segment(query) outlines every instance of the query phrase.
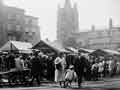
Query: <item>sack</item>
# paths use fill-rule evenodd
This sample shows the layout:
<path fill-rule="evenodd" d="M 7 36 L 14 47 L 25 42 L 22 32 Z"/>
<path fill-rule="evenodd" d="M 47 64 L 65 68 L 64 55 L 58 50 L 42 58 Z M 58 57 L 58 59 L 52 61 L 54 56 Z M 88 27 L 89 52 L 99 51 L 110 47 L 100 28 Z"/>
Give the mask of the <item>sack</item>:
<path fill-rule="evenodd" d="M 62 68 L 62 67 L 61 63 L 57 63 L 59 64 L 56 64 L 56 69 L 61 70 Z"/>

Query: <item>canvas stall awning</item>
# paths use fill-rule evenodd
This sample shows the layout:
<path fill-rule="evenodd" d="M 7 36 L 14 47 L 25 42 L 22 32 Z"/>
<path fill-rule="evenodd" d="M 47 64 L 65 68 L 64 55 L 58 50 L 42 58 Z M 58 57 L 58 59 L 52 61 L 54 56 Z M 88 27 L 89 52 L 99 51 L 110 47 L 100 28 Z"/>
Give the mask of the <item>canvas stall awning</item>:
<path fill-rule="evenodd" d="M 56 50 L 60 52 L 64 52 L 68 53 L 69 51 L 65 49 L 61 43 L 57 41 L 52 43 L 51 42 L 51 46 Z"/>
<path fill-rule="evenodd" d="M 114 50 L 104 49 L 103 48 L 104 51 L 110 53 L 111 54 L 120 55 L 120 52 Z"/>
<path fill-rule="evenodd" d="M 66 47 L 65 49 L 73 53 L 78 53 L 78 50 L 72 47 Z"/>
<path fill-rule="evenodd" d="M 2 46 L 0 50 L 3 51 L 19 51 L 21 53 L 31 53 L 33 51 L 29 48 L 32 48 L 32 44 L 30 43 L 17 41 L 8 41 L 3 47 Z"/>
<path fill-rule="evenodd" d="M 45 41 L 41 40 L 41 41 L 32 47 L 32 49 L 38 49 L 45 53 L 51 53 L 55 52 L 53 53 L 63 52 L 67 52 L 69 51 L 65 50 L 61 44 L 57 42 L 54 42 L 52 43 L 48 41 Z"/>
<path fill-rule="evenodd" d="M 106 49 L 98 49 L 93 52 L 89 54 L 91 55 L 102 56 L 117 55 L 120 55 L 120 53 L 118 51 Z"/>
<path fill-rule="evenodd" d="M 83 48 L 79 48 L 79 50 L 78 51 L 82 53 L 91 53 L 95 51 L 96 50 L 87 49 Z"/>

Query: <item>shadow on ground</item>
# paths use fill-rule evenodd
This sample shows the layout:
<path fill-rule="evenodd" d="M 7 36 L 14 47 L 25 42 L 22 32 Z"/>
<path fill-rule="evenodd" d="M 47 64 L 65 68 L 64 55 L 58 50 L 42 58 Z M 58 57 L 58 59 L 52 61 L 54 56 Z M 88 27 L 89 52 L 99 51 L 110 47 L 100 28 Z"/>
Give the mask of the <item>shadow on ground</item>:
<path fill-rule="evenodd" d="M 69 90 L 120 90 L 120 88 L 96 88 L 86 87 L 80 88 L 74 87 L 76 88 L 72 88 Z"/>

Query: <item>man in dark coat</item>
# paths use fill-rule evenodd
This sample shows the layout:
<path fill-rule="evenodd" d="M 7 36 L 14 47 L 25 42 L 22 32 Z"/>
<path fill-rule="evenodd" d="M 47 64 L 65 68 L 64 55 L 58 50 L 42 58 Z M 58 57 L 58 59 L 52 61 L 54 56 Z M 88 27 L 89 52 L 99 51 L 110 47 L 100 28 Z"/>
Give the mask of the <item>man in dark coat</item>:
<path fill-rule="evenodd" d="M 48 61 L 47 59 L 47 79 L 51 81 L 54 81 L 54 73 L 55 69 L 54 65 L 54 61 L 52 57 L 49 57 Z"/>
<path fill-rule="evenodd" d="M 80 55 L 80 52 L 79 54 L 75 61 L 75 66 L 74 64 L 75 68 L 75 71 L 78 77 L 78 87 L 81 88 L 82 78 L 84 75 L 84 70 L 87 66 L 86 62 L 86 58 L 85 57 Z"/>
<path fill-rule="evenodd" d="M 85 73 L 84 71 L 85 75 L 85 80 L 90 81 L 91 79 L 91 66 L 90 61 L 88 61 L 87 57 L 85 61 L 86 61 L 85 65 L 86 64 L 85 66 L 87 66 L 86 69 Z"/>
<path fill-rule="evenodd" d="M 12 53 L 11 53 L 8 58 L 8 61 L 9 65 L 8 63 L 9 67 L 8 65 L 9 69 L 14 69 L 15 67 L 15 55 Z"/>
<path fill-rule="evenodd" d="M 37 80 L 37 84 L 40 85 L 40 78 L 41 68 L 41 64 L 40 59 L 37 54 L 36 52 L 35 54 L 31 61 L 31 70 L 32 80 L 30 84 L 32 85 L 35 78 Z"/>

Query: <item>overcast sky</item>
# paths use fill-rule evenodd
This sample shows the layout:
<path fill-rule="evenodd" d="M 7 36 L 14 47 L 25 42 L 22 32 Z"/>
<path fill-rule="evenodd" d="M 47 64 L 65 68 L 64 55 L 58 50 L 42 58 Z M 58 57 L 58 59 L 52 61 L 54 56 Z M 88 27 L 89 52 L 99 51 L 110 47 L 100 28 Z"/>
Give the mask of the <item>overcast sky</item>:
<path fill-rule="evenodd" d="M 90 29 L 91 25 L 95 25 L 97 29 L 98 28 L 101 28 L 108 27 L 108 21 L 110 17 L 113 18 L 113 21 L 115 25 L 120 25 L 120 0 L 71 0 L 72 2 L 76 2 L 78 4 L 79 20 L 80 31 L 83 31 L 87 29 Z M 55 40 L 56 38 L 56 29 L 57 13 L 57 6 L 59 3 L 62 7 L 64 5 L 64 1 L 66 0 L 4 0 L 7 5 L 11 6 L 15 6 L 21 8 L 23 8 L 28 12 L 26 13 L 35 16 L 37 16 L 39 19 L 39 24 L 41 29 L 41 35 L 42 39 L 49 38 L 51 40 Z"/>

